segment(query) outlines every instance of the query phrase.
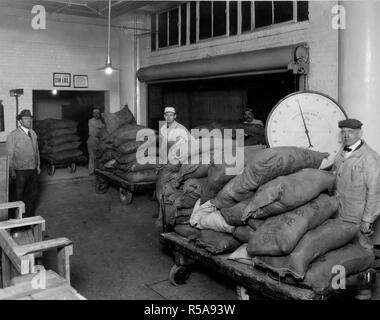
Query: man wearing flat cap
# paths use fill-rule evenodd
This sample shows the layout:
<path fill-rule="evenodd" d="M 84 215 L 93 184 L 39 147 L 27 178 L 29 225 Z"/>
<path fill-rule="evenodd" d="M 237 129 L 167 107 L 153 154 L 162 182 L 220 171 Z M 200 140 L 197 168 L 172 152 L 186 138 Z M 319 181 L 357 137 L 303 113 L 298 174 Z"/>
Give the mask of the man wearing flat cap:
<path fill-rule="evenodd" d="M 25 204 L 25 212 L 24 217 L 30 217 L 34 215 L 35 204 L 38 193 L 38 176 L 40 173 L 40 159 L 37 140 L 37 136 L 34 130 L 31 129 L 32 123 L 32 116 L 30 110 L 22 110 L 17 117 L 20 125 L 7 136 L 6 145 L 7 154 L 10 158 L 10 174 L 13 181 L 12 194 L 12 201 L 23 201 Z"/>
<path fill-rule="evenodd" d="M 362 138 L 362 123 L 356 119 L 346 119 L 338 123 L 339 128 L 341 128 L 342 146 L 334 161 L 333 169 L 336 173 L 336 192 L 339 198 L 340 205 L 338 211 L 339 216 L 342 220 L 360 225 L 360 231 L 358 234 L 358 239 L 360 244 L 371 251 L 373 247 L 369 237 L 373 233 L 372 228 L 373 224 L 380 213 L 380 157 Z"/>
<path fill-rule="evenodd" d="M 184 143 L 193 138 L 192 137 L 189 131 L 181 124 L 176 121 L 176 111 L 174 107 L 165 107 L 164 112 L 165 123 L 161 127 L 159 132 L 160 134 L 160 158 L 166 161 L 167 159 L 167 151 L 175 144 L 179 144 Z"/>

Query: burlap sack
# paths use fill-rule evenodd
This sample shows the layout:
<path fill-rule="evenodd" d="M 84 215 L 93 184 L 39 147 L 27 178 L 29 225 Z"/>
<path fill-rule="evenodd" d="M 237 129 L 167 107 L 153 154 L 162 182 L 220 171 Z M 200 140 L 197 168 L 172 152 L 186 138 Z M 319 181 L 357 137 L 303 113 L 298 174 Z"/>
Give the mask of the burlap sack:
<path fill-rule="evenodd" d="M 340 248 L 329 252 L 315 260 L 311 265 L 305 276 L 304 283 L 312 288 L 317 293 L 322 294 L 334 289 L 332 286 L 334 276 L 338 275 L 337 266 L 341 272 L 342 268 L 345 272 L 346 276 L 352 275 L 370 269 L 375 259 L 373 251 L 365 249 L 358 244 L 350 243 Z"/>
<path fill-rule="evenodd" d="M 138 125 L 133 125 L 127 124 L 115 130 L 112 134 L 108 136 L 105 140 L 113 143 L 114 147 L 118 147 L 128 141 L 136 141 L 136 136 L 139 131 L 143 129 L 148 129 L 146 127 Z"/>
<path fill-rule="evenodd" d="M 61 136 L 59 136 L 49 140 L 48 143 L 51 146 L 62 145 L 60 144 L 71 142 L 75 142 L 80 140 L 80 138 L 78 135 L 74 134 L 65 134 Z"/>
<path fill-rule="evenodd" d="M 231 180 L 235 176 L 233 175 L 227 174 L 226 169 L 231 168 L 235 165 L 226 164 L 222 156 L 222 159 L 214 157 L 212 163 L 209 167 L 207 175 L 207 182 L 203 192 L 201 196 L 201 204 L 215 197 L 220 190 L 225 186 L 227 182 Z M 243 172 L 244 167 L 253 159 L 256 153 L 265 148 L 266 147 L 262 145 L 257 146 L 250 146 L 244 148 L 244 162 L 237 162 L 236 164 L 239 174 Z"/>
<path fill-rule="evenodd" d="M 250 218 L 245 222 L 254 230 L 258 230 L 258 229 L 265 221 L 266 220 L 262 220 Z"/>
<path fill-rule="evenodd" d="M 264 218 L 286 212 L 304 204 L 318 196 L 320 193 L 333 187 L 335 180 L 335 175 L 329 172 L 316 169 L 304 169 L 295 173 L 285 176 L 278 177 L 273 180 L 268 182 L 260 187 L 246 208 L 242 219 L 245 220 L 251 217 L 256 218 Z"/>
<path fill-rule="evenodd" d="M 240 226 L 244 225 L 243 219 L 242 218 L 244 214 L 246 208 L 250 202 L 252 198 L 249 198 L 238 203 L 231 207 L 227 208 L 222 208 L 220 211 L 223 216 L 228 224 L 235 226 Z"/>
<path fill-rule="evenodd" d="M 292 253 L 286 256 L 258 256 L 253 258 L 256 264 L 270 269 L 281 276 L 289 274 L 298 279 L 303 279 L 311 262 L 320 256 L 331 250 L 338 248 L 345 245 L 355 238 L 359 230 L 360 226 L 356 224 L 345 222 L 339 219 L 329 219 L 318 227 L 307 232 L 301 239 Z M 253 256 L 248 244 L 247 250 L 250 256 Z"/>
<path fill-rule="evenodd" d="M 204 178 L 200 179 L 189 179 L 185 181 L 183 188 L 183 193 L 181 197 L 176 200 L 175 204 L 177 208 L 192 208 L 200 197 L 201 192 L 202 188 L 205 183 L 206 182 Z"/>
<path fill-rule="evenodd" d="M 61 129 L 50 130 L 42 137 L 45 139 L 50 139 L 61 136 L 65 135 L 69 135 L 76 134 L 77 132 L 77 128 L 63 128 Z"/>
<path fill-rule="evenodd" d="M 67 150 L 78 149 L 81 143 L 80 141 L 75 141 L 77 142 L 68 142 L 48 148 L 45 150 L 51 153 L 56 153 L 61 152 Z"/>
<path fill-rule="evenodd" d="M 105 163 L 113 159 L 116 159 L 118 157 L 118 153 L 114 150 L 113 149 L 109 149 L 104 152 L 100 158 L 100 162 Z"/>
<path fill-rule="evenodd" d="M 286 213 L 266 219 L 257 230 L 251 240 L 248 246 L 248 250 L 252 256 L 261 255 L 272 255 L 276 256 L 289 254 L 295 247 L 299 241 L 307 231 L 315 228 L 333 215 L 337 211 L 339 203 L 337 197 L 330 197 L 322 193 L 320 196 L 306 204 Z"/>
<path fill-rule="evenodd" d="M 247 165 L 244 169 L 243 173 L 230 180 L 217 195 L 213 201 L 215 205 L 219 208 L 231 207 L 236 203 L 248 198 L 252 195 L 252 192 L 265 183 L 279 176 L 287 175 L 298 171 L 304 168 L 319 168 L 323 159 L 329 155 L 307 149 L 294 147 L 275 147 L 262 150 L 256 153 L 252 160 Z"/>
<path fill-rule="evenodd" d="M 178 234 L 186 238 L 193 239 L 198 238 L 200 235 L 201 231 L 193 227 L 192 227 L 188 224 L 180 224 L 182 225 L 177 225 L 174 227 L 174 231 Z"/>
<path fill-rule="evenodd" d="M 207 229 L 216 231 L 221 232 L 229 233 L 233 233 L 235 229 L 235 227 L 228 224 L 220 213 L 221 212 L 217 210 L 212 212 L 207 215 L 201 217 L 196 226 L 199 229 Z"/>
<path fill-rule="evenodd" d="M 155 170 L 150 169 L 141 171 L 133 172 L 127 172 L 119 170 L 115 170 L 115 174 L 123 179 L 124 179 L 130 183 L 141 183 L 156 182 L 157 178 L 156 170 Z"/>
<path fill-rule="evenodd" d="M 128 141 L 116 148 L 117 152 L 121 155 L 131 154 L 132 153 L 136 153 L 137 149 L 145 142 L 137 141 Z"/>
<path fill-rule="evenodd" d="M 248 243 L 252 237 L 254 237 L 255 234 L 257 232 L 251 228 L 252 227 L 245 225 L 247 226 L 240 226 L 235 228 L 232 235 L 241 242 L 244 243 Z"/>
<path fill-rule="evenodd" d="M 180 165 L 175 166 L 173 165 L 167 164 L 158 169 L 158 176 L 156 184 L 156 197 L 159 202 L 161 198 L 164 194 L 168 195 L 175 192 L 176 188 L 176 187 L 171 184 L 171 182 L 174 178 L 174 174 L 179 171 L 180 167 Z"/>
<path fill-rule="evenodd" d="M 235 239 L 232 235 L 226 233 L 218 232 L 211 230 L 201 230 L 199 235 L 196 240 L 196 244 L 204 248 L 212 254 L 216 254 L 229 253 L 234 251 L 240 246 L 240 242 Z"/>
<path fill-rule="evenodd" d="M 105 127 L 108 133 L 109 134 L 111 134 L 115 131 L 120 127 L 127 124 L 133 124 L 137 123 L 133 115 L 130 111 L 127 104 L 126 106 L 125 104 L 124 108 L 119 111 L 115 113 L 106 112 L 102 113 L 102 117 L 103 117 L 105 123 Z"/>

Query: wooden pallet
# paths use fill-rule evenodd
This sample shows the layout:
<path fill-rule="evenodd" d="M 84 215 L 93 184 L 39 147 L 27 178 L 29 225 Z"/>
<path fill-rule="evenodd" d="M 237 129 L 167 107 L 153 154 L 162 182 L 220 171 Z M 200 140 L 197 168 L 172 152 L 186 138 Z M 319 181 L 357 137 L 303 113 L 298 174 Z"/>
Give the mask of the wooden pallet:
<path fill-rule="evenodd" d="M 0 289 L 0 300 L 87 300 L 66 282 L 66 280 L 51 270 L 47 270 L 44 276 L 43 284 L 44 288 L 37 288 L 33 285 L 33 281 L 37 274 L 31 274 L 14 278 L 10 287 L 4 289 Z"/>

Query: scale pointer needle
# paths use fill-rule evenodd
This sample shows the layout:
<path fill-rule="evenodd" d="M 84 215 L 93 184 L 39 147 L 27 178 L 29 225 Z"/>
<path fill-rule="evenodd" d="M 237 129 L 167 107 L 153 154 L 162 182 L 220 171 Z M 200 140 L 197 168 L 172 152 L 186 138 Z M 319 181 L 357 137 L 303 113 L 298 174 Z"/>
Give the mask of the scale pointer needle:
<path fill-rule="evenodd" d="M 297 101 L 301 115 L 303 122 L 303 123 L 305 130 L 306 135 L 308 140 L 309 146 L 309 148 L 312 148 L 313 146 L 311 143 L 310 137 L 309 135 L 309 131 L 306 124 L 305 119 L 303 114 L 302 109 L 300 105 L 299 101 Z"/>

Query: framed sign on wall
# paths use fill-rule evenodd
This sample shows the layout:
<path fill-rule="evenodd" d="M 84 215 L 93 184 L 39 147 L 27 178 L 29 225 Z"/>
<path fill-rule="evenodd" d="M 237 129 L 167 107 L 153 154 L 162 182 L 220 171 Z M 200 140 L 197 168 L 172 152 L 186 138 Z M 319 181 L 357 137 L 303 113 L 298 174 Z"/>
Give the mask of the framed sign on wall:
<path fill-rule="evenodd" d="M 53 73 L 53 86 L 56 87 L 70 87 L 71 85 L 71 74 L 69 73 Z"/>
<path fill-rule="evenodd" d="M 88 88 L 88 76 L 86 75 L 73 75 L 73 80 L 74 88 Z"/>

